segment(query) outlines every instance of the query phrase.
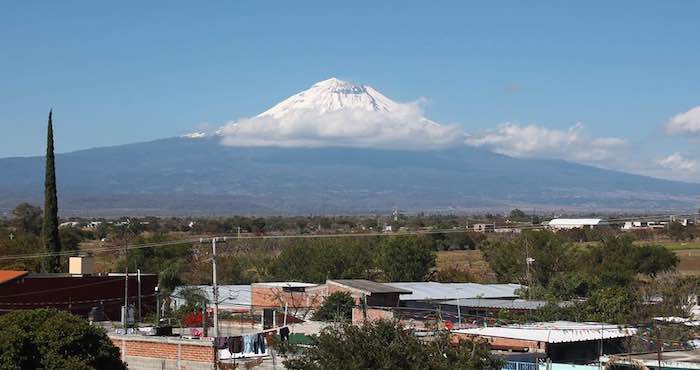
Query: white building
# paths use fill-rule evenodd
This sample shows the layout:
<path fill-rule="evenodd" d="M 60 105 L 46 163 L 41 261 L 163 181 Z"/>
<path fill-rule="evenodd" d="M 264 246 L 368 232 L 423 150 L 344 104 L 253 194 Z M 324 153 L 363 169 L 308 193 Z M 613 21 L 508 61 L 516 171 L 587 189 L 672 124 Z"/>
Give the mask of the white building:
<path fill-rule="evenodd" d="M 548 224 L 548 228 L 556 230 L 568 229 L 585 228 L 597 228 L 608 227 L 609 223 L 605 220 L 602 219 L 588 218 L 570 219 L 561 218 L 557 219 L 552 219 Z"/>

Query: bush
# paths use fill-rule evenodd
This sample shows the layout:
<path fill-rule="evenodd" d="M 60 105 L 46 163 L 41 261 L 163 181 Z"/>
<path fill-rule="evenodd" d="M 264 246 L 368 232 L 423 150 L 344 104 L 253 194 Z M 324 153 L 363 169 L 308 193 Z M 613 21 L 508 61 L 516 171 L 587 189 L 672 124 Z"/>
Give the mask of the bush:
<path fill-rule="evenodd" d="M 125 365 L 120 359 L 119 350 L 112 343 L 102 328 L 91 326 L 83 319 L 65 312 L 51 309 L 16 311 L 0 317 L 0 327 L 2 331 L 0 338 L 0 369 L 73 369 L 77 370 L 88 369 L 126 369 Z"/>

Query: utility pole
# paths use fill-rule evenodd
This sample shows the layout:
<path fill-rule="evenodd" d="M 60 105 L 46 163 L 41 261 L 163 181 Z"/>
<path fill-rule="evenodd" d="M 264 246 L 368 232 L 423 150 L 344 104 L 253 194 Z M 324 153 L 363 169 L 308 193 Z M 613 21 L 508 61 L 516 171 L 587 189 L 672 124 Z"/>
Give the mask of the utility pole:
<path fill-rule="evenodd" d="M 122 323 L 125 336 L 127 333 L 127 328 L 128 306 L 128 236 L 127 234 L 128 230 L 128 226 L 124 233 L 124 247 L 125 269 L 124 292 L 124 305 L 122 313 Z"/>
<path fill-rule="evenodd" d="M 213 290 L 214 310 L 214 314 L 213 318 L 214 322 L 213 325 L 214 333 L 214 337 L 219 337 L 218 318 L 218 299 L 219 301 L 218 292 L 217 278 L 216 251 L 216 243 L 217 239 L 215 236 L 212 240 L 212 272 Z"/>
<path fill-rule="evenodd" d="M 654 329 L 656 337 L 656 345 L 657 357 L 658 369 L 661 369 L 662 357 L 662 344 L 660 340 L 660 331 L 657 325 L 655 323 L 654 325 Z"/>
<path fill-rule="evenodd" d="M 137 292 L 138 298 L 137 302 L 138 310 L 138 322 L 142 322 L 142 318 L 141 291 L 141 274 L 140 269 L 137 269 Z"/>
<path fill-rule="evenodd" d="M 217 267 L 216 262 L 217 252 L 216 247 L 217 241 L 226 241 L 226 237 L 222 238 L 213 237 L 211 240 L 212 246 L 212 288 L 213 302 L 214 306 L 213 309 L 213 327 L 214 337 L 218 337 L 219 333 L 218 310 L 219 296 L 217 280 Z M 200 243 L 206 243 L 205 239 L 200 239 Z M 206 316 L 206 310 L 205 313 Z"/>
<path fill-rule="evenodd" d="M 533 261 L 534 263 L 534 259 L 529 257 L 529 242 L 527 236 L 525 236 L 525 243 L 526 261 L 525 259 L 526 265 L 526 280 L 528 288 L 528 299 L 532 299 L 531 285 L 530 266 Z"/>

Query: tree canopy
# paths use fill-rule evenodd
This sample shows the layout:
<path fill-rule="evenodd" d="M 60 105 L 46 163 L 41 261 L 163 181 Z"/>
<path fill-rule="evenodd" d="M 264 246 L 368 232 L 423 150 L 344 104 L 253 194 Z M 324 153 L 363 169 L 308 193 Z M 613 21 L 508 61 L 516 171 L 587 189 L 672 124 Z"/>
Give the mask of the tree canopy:
<path fill-rule="evenodd" d="M 126 369 L 125 365 L 120 359 L 119 351 L 108 338 L 102 328 L 91 326 L 83 319 L 65 312 L 50 309 L 16 311 L 0 316 L 0 327 L 2 331 L 0 338 L 0 368 L 9 370 L 16 369 L 38 369 L 51 370 L 66 369 L 85 370 L 92 369 L 119 370 Z"/>
<path fill-rule="evenodd" d="M 425 343 L 415 336 L 412 330 L 405 328 L 399 322 L 381 320 L 367 323 L 360 326 L 343 324 L 326 327 L 314 341 L 310 348 L 303 350 L 283 363 L 289 369 L 307 370 L 326 369 L 351 370 L 360 369 L 376 369 L 397 370 L 401 369 L 440 370 L 445 369 L 484 370 L 501 368 L 501 361 L 493 357 L 484 343 L 465 341 L 461 341 L 456 345 L 451 345 L 449 336 L 443 332 Z"/>
<path fill-rule="evenodd" d="M 326 321 L 350 321 L 352 318 L 352 310 L 355 304 L 355 302 L 349 292 L 333 292 L 325 298 L 319 309 L 315 311 L 314 318 L 315 320 Z"/>

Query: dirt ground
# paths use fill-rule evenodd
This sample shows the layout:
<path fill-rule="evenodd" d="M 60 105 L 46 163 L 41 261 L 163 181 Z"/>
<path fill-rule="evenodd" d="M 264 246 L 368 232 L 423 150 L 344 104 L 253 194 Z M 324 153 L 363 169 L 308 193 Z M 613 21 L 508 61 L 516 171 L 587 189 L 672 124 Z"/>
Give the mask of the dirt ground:
<path fill-rule="evenodd" d="M 690 275 L 700 275 L 700 249 L 685 249 L 683 250 L 675 250 L 676 255 L 680 258 L 680 262 L 678 267 L 678 271 L 683 274 Z"/>

